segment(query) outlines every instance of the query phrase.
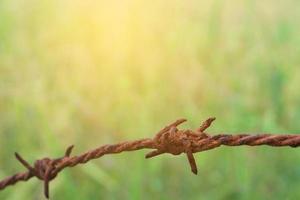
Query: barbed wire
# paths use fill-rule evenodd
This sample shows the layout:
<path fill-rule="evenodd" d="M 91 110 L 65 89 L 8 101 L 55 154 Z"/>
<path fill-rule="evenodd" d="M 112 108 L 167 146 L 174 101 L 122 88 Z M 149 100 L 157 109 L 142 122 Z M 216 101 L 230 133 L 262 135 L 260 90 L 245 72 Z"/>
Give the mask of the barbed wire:
<path fill-rule="evenodd" d="M 197 175 L 197 168 L 193 153 L 201 152 L 219 147 L 222 145 L 231 146 L 236 146 L 245 145 L 252 146 L 265 145 L 277 147 L 287 146 L 294 147 L 298 147 L 300 144 L 300 135 L 294 134 L 295 135 L 287 134 L 278 135 L 270 134 L 241 134 L 237 135 L 227 134 L 220 134 L 211 136 L 205 133 L 205 131 L 216 118 L 208 118 L 199 128 L 194 131 L 192 130 L 180 130 L 176 127 L 186 121 L 185 119 L 180 119 L 166 126 L 157 133 L 154 138 L 150 138 L 105 145 L 77 156 L 71 156 L 73 145 L 67 148 L 63 157 L 54 159 L 48 158 L 44 158 L 36 161 L 32 167 L 20 154 L 15 153 L 17 160 L 28 170 L 25 172 L 16 174 L 0 181 L 0 190 L 4 189 L 8 186 L 13 185 L 20 181 L 27 181 L 33 177 L 36 177 L 44 182 L 44 193 L 46 198 L 49 198 L 49 182 L 55 178 L 58 174 L 60 172 L 67 167 L 73 167 L 79 164 L 83 164 L 93 159 L 95 159 L 107 154 L 111 154 L 120 153 L 124 151 L 133 151 L 143 149 L 156 149 L 146 154 L 145 158 L 151 158 L 164 153 L 169 153 L 175 155 L 185 153 L 193 173 Z"/>

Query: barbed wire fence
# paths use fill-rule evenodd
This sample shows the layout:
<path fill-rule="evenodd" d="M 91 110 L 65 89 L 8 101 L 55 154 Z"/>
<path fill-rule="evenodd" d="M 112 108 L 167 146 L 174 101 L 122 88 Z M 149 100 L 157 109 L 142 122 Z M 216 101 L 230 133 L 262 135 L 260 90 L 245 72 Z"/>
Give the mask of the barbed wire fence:
<path fill-rule="evenodd" d="M 300 135 L 284 134 L 279 135 L 269 134 L 241 134 L 237 135 L 227 134 L 208 135 L 205 131 L 216 118 L 208 118 L 199 128 L 194 131 L 192 130 L 180 130 L 176 127 L 186 121 L 185 119 L 180 119 L 166 126 L 157 133 L 154 138 L 149 138 L 112 144 L 104 145 L 77 156 L 71 156 L 73 145 L 68 147 L 63 157 L 57 158 L 56 159 L 46 158 L 36 160 L 33 166 L 28 163 L 19 153 L 14 153 L 17 159 L 27 170 L 26 172 L 18 173 L 12 176 L 6 178 L 0 181 L 0 190 L 3 190 L 7 187 L 15 184 L 21 181 L 27 181 L 34 177 L 38 178 L 44 182 L 44 194 L 46 198 L 49 198 L 49 184 L 64 168 L 71 167 L 86 163 L 91 160 L 101 157 L 107 154 L 113 154 L 120 153 L 124 151 L 133 151 L 143 149 L 154 149 L 154 150 L 146 154 L 145 158 L 151 158 L 165 153 L 169 153 L 174 155 L 178 155 L 182 153 L 186 154 L 191 170 L 195 174 L 197 174 L 197 166 L 194 158 L 193 153 L 201 152 L 219 147 L 222 145 L 231 146 L 237 146 L 246 145 L 251 146 L 266 145 L 276 147 L 281 147 L 285 146 L 296 147 L 300 146 Z"/>

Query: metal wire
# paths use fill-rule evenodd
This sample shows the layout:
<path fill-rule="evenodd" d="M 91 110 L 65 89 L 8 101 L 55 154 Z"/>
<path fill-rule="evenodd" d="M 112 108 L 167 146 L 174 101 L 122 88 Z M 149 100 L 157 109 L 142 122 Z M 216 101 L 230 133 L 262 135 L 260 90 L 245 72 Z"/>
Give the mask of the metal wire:
<path fill-rule="evenodd" d="M 112 144 L 105 145 L 77 156 L 70 156 L 74 145 L 68 147 L 63 157 L 55 159 L 45 158 L 35 161 L 34 166 L 31 165 L 17 153 L 15 153 L 16 158 L 23 166 L 27 168 L 27 171 L 23 173 L 18 173 L 12 176 L 6 178 L 0 181 L 0 190 L 4 189 L 8 186 L 13 185 L 20 181 L 28 181 L 31 177 L 36 177 L 44 182 L 44 193 L 47 199 L 49 196 L 49 182 L 55 178 L 57 174 L 67 167 L 73 167 L 79 164 L 83 164 L 93 159 L 95 159 L 107 154 L 111 154 L 120 153 L 124 151 L 133 151 L 141 149 L 156 149 L 146 154 L 145 158 L 150 158 L 165 153 L 169 153 L 174 155 L 178 155 L 182 153 L 186 153 L 192 172 L 197 175 L 197 168 L 193 153 L 204 151 L 216 148 L 222 145 L 231 146 L 235 146 L 246 145 L 251 146 L 266 145 L 276 147 L 288 146 L 293 147 L 298 147 L 300 144 L 300 135 L 284 135 L 260 134 L 256 135 L 246 134 L 235 135 L 227 134 L 220 134 L 212 136 L 209 135 L 204 132 L 216 118 L 209 118 L 196 130 L 178 130 L 176 127 L 186 121 L 185 119 L 180 119 L 168 125 L 158 132 L 153 139 L 149 138 Z"/>

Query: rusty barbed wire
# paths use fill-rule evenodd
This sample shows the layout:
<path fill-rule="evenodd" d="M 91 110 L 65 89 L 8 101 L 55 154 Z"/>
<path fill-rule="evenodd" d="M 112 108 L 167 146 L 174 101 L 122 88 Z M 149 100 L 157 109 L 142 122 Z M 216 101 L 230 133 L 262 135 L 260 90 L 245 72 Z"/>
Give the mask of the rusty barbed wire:
<path fill-rule="evenodd" d="M 210 136 L 204 132 L 216 118 L 208 118 L 199 128 L 194 131 L 192 130 L 180 130 L 176 127 L 186 121 L 185 119 L 180 119 L 166 126 L 156 134 L 154 138 L 150 138 L 105 145 L 77 156 L 71 156 L 71 153 L 74 146 L 68 147 L 63 157 L 54 159 L 46 158 L 35 161 L 34 165 L 32 166 L 16 152 L 15 155 L 17 159 L 28 171 L 22 173 L 18 173 L 12 176 L 6 178 L 0 181 L 0 190 L 4 189 L 8 186 L 13 185 L 20 181 L 28 181 L 31 177 L 36 177 L 44 182 L 44 193 L 46 198 L 49 198 L 49 182 L 55 178 L 58 174 L 60 172 L 67 167 L 73 167 L 79 164 L 83 164 L 93 159 L 98 158 L 107 154 L 113 154 L 125 151 L 133 151 L 141 149 L 156 149 L 146 154 L 145 158 L 151 158 L 164 153 L 169 153 L 175 155 L 185 153 L 193 173 L 197 175 L 197 168 L 193 153 L 201 152 L 219 147 L 222 145 L 231 146 L 236 146 L 245 145 L 252 146 L 265 145 L 277 147 L 287 146 L 294 147 L 300 146 L 300 135 L 294 134 L 295 135 L 287 134 L 278 135 L 270 134 L 255 134 L 257 135 L 245 134 L 234 135 L 228 134 L 221 134 Z"/>

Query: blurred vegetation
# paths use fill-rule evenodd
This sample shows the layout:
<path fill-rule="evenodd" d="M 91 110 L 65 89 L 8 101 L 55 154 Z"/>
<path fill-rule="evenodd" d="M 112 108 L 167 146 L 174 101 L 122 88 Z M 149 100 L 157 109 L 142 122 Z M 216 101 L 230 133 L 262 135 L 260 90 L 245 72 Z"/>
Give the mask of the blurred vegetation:
<path fill-rule="evenodd" d="M 152 136 L 164 125 L 182 116 L 190 120 L 183 127 L 196 128 L 207 116 L 216 116 L 218 119 L 211 129 L 210 133 L 227 132 L 251 132 L 300 133 L 300 57 L 300 2 L 295 0 L 279 1 L 263 0 L 227 1 L 217 0 L 204 2 L 194 0 L 188 1 L 170 0 L 164 1 L 114 0 L 110 1 L 48 0 L 0 0 L 0 178 L 25 170 L 15 159 L 13 153 L 17 151 L 31 162 L 45 156 L 60 157 L 68 145 L 75 144 L 75 155 L 103 144 Z M 196 154 L 199 176 L 191 174 L 185 156 L 173 157 L 166 155 L 150 160 L 144 160 L 145 150 L 104 157 L 91 163 L 64 171 L 51 185 L 52 199 L 241 199 L 245 200 L 260 199 L 300 199 L 300 151 L 289 148 L 248 147 L 230 148 L 223 147 L 212 151 Z M 0 191 L 0 199 L 42 199 L 42 185 L 37 179 Z"/>

